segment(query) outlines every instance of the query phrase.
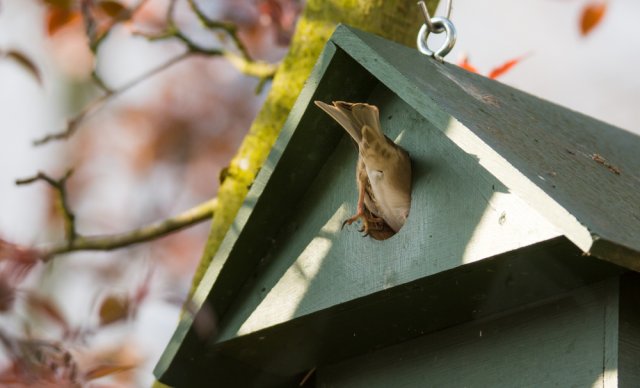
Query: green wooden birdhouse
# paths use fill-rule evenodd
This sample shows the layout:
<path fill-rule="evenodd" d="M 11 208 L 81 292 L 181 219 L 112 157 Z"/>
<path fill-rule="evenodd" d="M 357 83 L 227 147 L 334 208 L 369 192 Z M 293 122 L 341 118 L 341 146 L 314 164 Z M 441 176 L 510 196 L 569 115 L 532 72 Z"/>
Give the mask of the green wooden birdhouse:
<path fill-rule="evenodd" d="M 159 380 L 171 386 L 262 387 L 291 386 L 347 387 L 387 387 L 640 386 L 640 258 L 640 138 L 628 132 L 423 55 L 417 51 L 341 25 L 333 35 L 296 104 L 272 152 L 193 299 L 201 313 L 183 318 L 155 371 Z M 412 171 L 411 206 L 404 227 L 383 241 L 361 235 L 356 224 L 343 226 L 343 222 L 357 211 L 358 193 L 355 168 L 358 155 L 344 129 L 316 106 L 315 100 L 362 102 L 377 106 L 384 134 L 410 154 Z M 215 327 L 200 324 L 215 317 Z"/>

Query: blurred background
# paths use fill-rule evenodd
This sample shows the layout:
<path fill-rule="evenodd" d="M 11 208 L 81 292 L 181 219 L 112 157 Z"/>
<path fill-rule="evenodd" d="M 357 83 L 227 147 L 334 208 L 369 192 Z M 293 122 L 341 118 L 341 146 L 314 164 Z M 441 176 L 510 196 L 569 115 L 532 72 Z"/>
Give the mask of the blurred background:
<path fill-rule="evenodd" d="M 64 240 L 63 226 L 54 191 L 43 182 L 17 187 L 14 180 L 34 176 L 39 170 L 59 178 L 71 167 L 75 172 L 68 181 L 68 197 L 79 231 L 86 235 L 124 232 L 178 213 L 216 196 L 219 177 L 246 133 L 269 88 L 270 83 L 242 74 L 224 58 L 193 55 L 108 100 L 100 110 L 84 119 L 72 138 L 34 147 L 32 141 L 64 129 L 68 121 L 103 93 L 91 78 L 95 63 L 98 78 L 115 91 L 183 52 L 184 45 L 174 40 L 149 40 L 165 30 L 168 0 L 119 1 L 128 8 L 143 4 L 131 19 L 114 27 L 94 55 L 89 48 L 81 17 L 55 11 L 67 2 L 58 0 L 0 0 L 0 101 L 0 260 L 9 253 L 29 255 L 25 247 L 42 246 Z M 147 386 L 154 380 L 151 372 L 173 332 L 209 230 L 208 222 L 153 242 L 107 253 L 77 252 L 40 266 L 16 272 L 0 265 L 0 269 L 17 281 L 0 280 L 0 359 L 5 378 L 15 361 L 6 345 L 29 347 L 11 338 L 36 338 L 63 344 L 51 354 L 70 352 L 83 370 L 95 370 L 95 382 L 107 386 Z M 513 66 L 498 76 L 502 82 L 634 132 L 640 133 L 640 39 L 640 2 L 633 0 L 535 0 L 524 2 L 501 0 L 455 0 L 452 19 L 459 32 L 458 43 L 446 60 L 457 63 L 465 62 L 484 75 L 511 62 Z M 233 21 L 253 58 L 276 64 L 285 53 L 298 15 L 305 3 L 301 0 L 222 0 L 198 2 L 210 19 Z M 207 48 L 234 47 L 228 36 L 203 29 L 186 1 L 178 1 L 174 13 L 179 29 L 200 45 Z M 135 368 L 116 374 L 101 365 L 129 365 Z M 101 9 L 104 24 L 118 12 L 113 7 Z M 584 17 L 589 11 L 595 21 L 585 32 Z"/>

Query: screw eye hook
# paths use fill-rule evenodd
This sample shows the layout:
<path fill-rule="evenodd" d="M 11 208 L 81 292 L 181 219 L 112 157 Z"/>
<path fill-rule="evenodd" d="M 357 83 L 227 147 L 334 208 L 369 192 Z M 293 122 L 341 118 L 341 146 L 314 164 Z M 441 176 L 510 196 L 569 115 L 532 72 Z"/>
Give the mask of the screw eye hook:
<path fill-rule="evenodd" d="M 442 62 L 444 56 L 448 54 L 456 42 L 457 34 L 454 26 L 450 19 L 452 8 L 452 0 L 447 0 L 446 9 L 446 17 L 431 17 L 428 10 L 425 2 L 421 0 L 417 3 L 423 14 L 425 21 L 418 34 L 417 41 L 417 45 L 420 52 L 426 55 L 433 57 Z M 443 32 L 446 32 L 446 39 L 443 45 L 439 49 L 434 51 L 428 48 L 427 39 L 431 33 L 438 34 Z"/>
<path fill-rule="evenodd" d="M 437 28 L 433 25 L 430 14 L 426 5 L 425 1 L 422 0 L 417 3 L 421 10 L 428 28 L 432 32 L 437 33 L 442 32 L 442 28 L 438 31 L 436 30 Z M 449 19 L 451 18 L 452 6 L 452 0 L 447 0 L 446 9 L 446 18 Z"/>

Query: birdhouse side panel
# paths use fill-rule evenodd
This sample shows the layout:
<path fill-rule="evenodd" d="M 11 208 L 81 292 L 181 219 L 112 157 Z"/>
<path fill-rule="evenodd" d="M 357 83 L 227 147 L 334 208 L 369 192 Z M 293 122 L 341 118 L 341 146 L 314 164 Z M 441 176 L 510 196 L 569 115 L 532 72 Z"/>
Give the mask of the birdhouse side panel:
<path fill-rule="evenodd" d="M 559 236 L 558 231 L 480 166 L 475 158 L 462 152 L 430 122 L 422 117 L 383 85 L 378 85 L 367 101 L 379 107 L 382 127 L 388 137 L 406 149 L 411 156 L 413 173 L 412 204 L 407 222 L 397 234 L 387 240 L 379 241 L 363 236 L 356 224 L 342 227 L 342 222 L 356 212 L 357 192 L 355 173 L 357 154 L 355 147 L 346 135 L 325 164 L 291 218 L 281 230 L 268 256 L 268 263 L 245 286 L 221 332 L 220 341 L 253 332 L 316 311 L 424 277 Z M 324 125 L 336 125 L 328 117 Z M 341 99 L 337 93 L 332 99 Z"/>
<path fill-rule="evenodd" d="M 636 274 L 629 274 L 622 277 L 621 290 L 620 312 L 619 327 L 619 347 L 617 357 L 619 357 L 619 386 L 624 387 L 631 387 L 640 386 L 640 275 Z"/>
<path fill-rule="evenodd" d="M 445 386 L 490 387 L 541 386 L 583 387 L 598 386 L 616 386 L 603 383 L 606 377 L 611 384 L 616 382 L 617 357 L 605 360 L 606 349 L 616 349 L 617 327 L 602 317 L 608 316 L 616 319 L 618 295 L 617 279 L 611 279 L 589 287 L 584 287 L 551 300 L 451 328 L 379 351 L 319 369 L 316 382 L 321 387 L 379 387 L 400 386 L 404 387 Z"/>

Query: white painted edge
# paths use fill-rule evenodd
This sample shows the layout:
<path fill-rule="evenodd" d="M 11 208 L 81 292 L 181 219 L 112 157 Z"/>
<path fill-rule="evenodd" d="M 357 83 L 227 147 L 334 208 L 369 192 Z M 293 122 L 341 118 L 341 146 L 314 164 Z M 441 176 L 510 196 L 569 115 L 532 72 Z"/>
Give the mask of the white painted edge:
<path fill-rule="evenodd" d="M 476 156 L 483 167 L 498 179 L 522 200 L 528 204 L 537 211 L 551 223 L 561 230 L 565 236 L 584 252 L 589 252 L 594 242 L 592 235 L 586 226 L 580 223 L 577 219 L 536 184 L 528 178 L 481 139 L 471 130 L 451 116 L 448 126 L 443 130 L 444 134 L 466 153 Z"/>

